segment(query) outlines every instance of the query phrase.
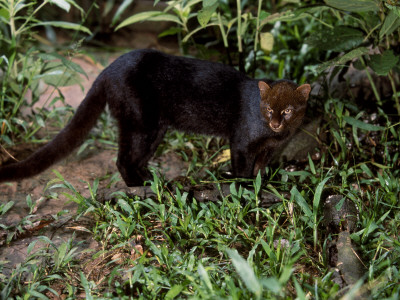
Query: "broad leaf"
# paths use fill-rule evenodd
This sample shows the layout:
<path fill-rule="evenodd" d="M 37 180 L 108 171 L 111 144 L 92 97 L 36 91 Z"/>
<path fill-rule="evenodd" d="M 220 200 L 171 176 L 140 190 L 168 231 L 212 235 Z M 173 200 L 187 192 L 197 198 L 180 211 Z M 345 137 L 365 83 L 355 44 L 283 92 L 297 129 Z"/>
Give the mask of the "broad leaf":
<path fill-rule="evenodd" d="M 209 291 L 213 291 L 213 289 L 211 281 L 209 276 L 203 265 L 200 262 L 197 269 L 197 270 L 201 278 L 209 290 Z"/>
<path fill-rule="evenodd" d="M 314 216 L 317 212 L 319 207 L 322 194 L 324 187 L 326 183 L 331 177 L 328 177 L 319 183 L 315 191 L 313 202 L 313 206 Z"/>
<path fill-rule="evenodd" d="M 71 6 L 67 1 L 63 0 L 49 0 L 49 3 L 54 4 L 61 8 L 67 12 L 69 12 Z"/>
<path fill-rule="evenodd" d="M 14 204 L 14 201 L 9 201 L 11 202 L 8 202 L 2 206 L 0 206 L 0 215 L 4 214 L 10 209 L 11 209 Z"/>
<path fill-rule="evenodd" d="M 377 11 L 379 8 L 376 0 L 325 0 L 325 3 L 329 6 L 333 7 L 340 10 L 352 12 L 364 12 Z"/>
<path fill-rule="evenodd" d="M 85 12 L 85 10 L 80 6 L 75 2 L 77 1 L 71 0 L 66 0 L 67 2 L 78 10 L 79 10 L 81 14 L 84 14 Z"/>
<path fill-rule="evenodd" d="M 314 34 L 308 37 L 304 42 L 310 45 L 317 48 L 323 50 L 339 52 L 346 51 L 354 48 L 360 45 L 363 41 L 364 37 L 363 33 L 359 30 L 355 28 L 343 26 L 338 26 L 333 29 L 326 29 L 315 32 Z"/>
<path fill-rule="evenodd" d="M 274 39 L 273 35 L 269 32 L 262 32 L 264 33 L 260 33 L 260 44 L 261 48 L 263 51 L 268 53 L 272 51 L 274 43 Z"/>
<path fill-rule="evenodd" d="M 4 19 L 5 21 L 9 21 L 10 17 L 9 11 L 4 8 L 0 8 L 0 19 Z"/>
<path fill-rule="evenodd" d="M 176 285 L 172 286 L 165 296 L 165 298 L 163 299 L 168 300 L 173 299 L 180 294 L 184 287 L 181 285 Z"/>
<path fill-rule="evenodd" d="M 133 213 L 134 215 L 134 212 L 132 208 L 128 203 L 128 202 L 122 199 L 119 199 L 118 201 L 118 205 L 126 212 L 132 215 Z"/>
<path fill-rule="evenodd" d="M 349 61 L 359 58 L 363 55 L 368 53 L 369 49 L 366 47 L 359 47 L 347 53 L 342 56 L 336 58 L 326 62 L 318 66 L 316 70 L 317 72 L 321 72 L 331 67 L 340 65 L 344 65 Z"/>
<path fill-rule="evenodd" d="M 281 291 L 282 287 L 279 281 L 274 277 L 270 277 L 261 280 L 263 286 L 267 289 L 271 291 L 276 294 L 277 294 Z"/>
<path fill-rule="evenodd" d="M 117 26 L 115 30 L 117 30 L 123 27 L 125 27 L 138 22 L 147 21 L 169 21 L 177 23 L 182 25 L 182 23 L 178 17 L 174 15 L 168 13 L 157 11 L 148 11 L 140 13 L 139 13 L 132 16 L 126 19 L 121 23 Z"/>
<path fill-rule="evenodd" d="M 203 27 L 205 27 L 210 20 L 213 13 L 214 13 L 218 6 L 219 5 L 218 2 L 217 2 L 210 6 L 206 6 L 198 12 L 197 17 L 199 24 Z"/>
<path fill-rule="evenodd" d="M 295 185 L 291 190 L 290 193 L 294 198 L 296 202 L 300 207 L 306 216 L 310 218 L 311 219 L 313 214 L 308 204 L 305 200 L 304 198 L 297 189 Z"/>
<path fill-rule="evenodd" d="M 398 6 L 393 5 L 389 5 L 387 2 L 386 5 L 388 8 L 394 12 L 400 17 L 400 7 Z"/>
<path fill-rule="evenodd" d="M 343 119 L 349 124 L 353 126 L 364 130 L 371 131 L 378 131 L 383 130 L 386 128 L 384 127 L 366 123 L 362 121 L 349 116 L 343 116 Z"/>
<path fill-rule="evenodd" d="M 75 73 L 71 73 L 62 66 L 60 66 L 60 67 L 49 70 L 49 71 L 39 75 L 34 76 L 35 80 L 39 79 L 43 79 L 46 84 L 57 87 L 58 86 L 70 86 L 78 84 L 82 83 L 81 82 L 81 78 Z"/>
<path fill-rule="evenodd" d="M 381 39 L 385 36 L 392 34 L 395 30 L 399 28 L 400 24 L 400 18 L 398 14 L 394 11 L 392 9 L 386 17 L 379 33 L 380 40 Z"/>
<path fill-rule="evenodd" d="M 203 0 L 203 7 L 206 7 L 215 6 L 213 5 L 218 4 L 218 0 Z"/>
<path fill-rule="evenodd" d="M 81 66 L 75 63 L 61 55 L 55 52 L 51 53 L 39 53 L 38 56 L 44 60 L 50 60 L 59 59 L 62 63 L 62 64 L 68 68 L 73 70 L 83 75 L 87 78 L 88 78 L 87 74 L 86 73 L 82 68 Z"/>
<path fill-rule="evenodd" d="M 390 70 L 397 64 L 399 60 L 399 56 L 394 55 L 392 50 L 388 50 L 383 53 L 384 54 L 372 55 L 370 56 L 369 67 L 371 67 L 375 73 L 381 76 L 387 76 Z"/>
<path fill-rule="evenodd" d="M 50 26 L 57 27 L 74 30 L 77 31 L 81 31 L 85 32 L 89 34 L 92 34 L 90 30 L 86 27 L 83 26 L 79 24 L 69 22 L 59 21 L 50 21 L 46 22 L 40 22 L 34 25 L 35 26 Z"/>
<path fill-rule="evenodd" d="M 238 273 L 248 289 L 257 295 L 260 296 L 262 292 L 262 287 L 253 270 L 245 259 L 240 256 L 236 250 L 227 249 L 227 252 L 230 257 L 235 268 Z"/>
<path fill-rule="evenodd" d="M 118 8 L 114 16 L 113 17 L 112 21 L 112 25 L 115 25 L 116 23 L 119 19 L 122 14 L 128 7 L 133 1 L 134 0 L 124 0 L 123 2 Z"/>
<path fill-rule="evenodd" d="M 178 27 L 170 27 L 158 35 L 159 38 L 172 35 L 175 35 L 181 32 L 182 32 L 182 28 Z"/>

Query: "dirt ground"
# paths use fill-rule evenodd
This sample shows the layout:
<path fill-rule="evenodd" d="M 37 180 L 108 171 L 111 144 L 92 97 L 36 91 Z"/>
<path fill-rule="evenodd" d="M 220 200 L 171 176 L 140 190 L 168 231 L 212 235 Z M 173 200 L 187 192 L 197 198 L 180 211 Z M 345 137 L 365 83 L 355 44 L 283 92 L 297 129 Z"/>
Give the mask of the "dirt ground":
<path fill-rule="evenodd" d="M 75 240 L 84 242 L 78 246 L 82 249 L 97 249 L 100 245 L 91 238 L 91 234 L 86 232 L 86 226 L 90 226 L 91 222 L 90 217 L 82 217 L 77 221 L 72 218 L 76 212 L 77 205 L 61 193 L 66 192 L 73 193 L 67 189 L 59 188 L 52 189 L 48 186 L 49 182 L 57 178 L 53 171 L 59 172 L 83 197 L 90 197 L 90 192 L 88 184 L 92 184 L 96 178 L 102 178 L 118 172 L 115 163 L 117 151 L 99 149 L 83 159 L 73 154 L 67 159 L 59 163 L 42 173 L 32 178 L 12 183 L 0 184 L 0 203 L 15 201 L 13 208 L 1 217 L 1 224 L 10 227 L 16 226 L 31 213 L 26 201 L 28 194 L 35 205 L 30 220 L 32 224 L 24 226 L 25 233 L 16 235 L 10 243 L 6 243 L 7 235 L 5 231 L 0 230 L 0 260 L 9 262 L 8 267 L 4 272 L 9 273 L 14 266 L 27 258 L 27 247 L 40 236 L 46 236 L 58 245 L 66 241 L 75 234 Z M 181 175 L 187 167 L 177 155 L 171 152 L 151 162 L 161 168 L 167 179 L 172 179 Z M 110 181 L 108 178 L 99 182 L 99 194 L 108 195 L 117 190 L 125 191 L 126 187 L 121 180 L 110 188 L 106 188 Z M 34 249 L 38 249 L 44 245 L 37 243 Z M 53 192 L 58 194 L 57 200 L 52 197 Z M 59 212 L 64 212 L 58 216 Z"/>

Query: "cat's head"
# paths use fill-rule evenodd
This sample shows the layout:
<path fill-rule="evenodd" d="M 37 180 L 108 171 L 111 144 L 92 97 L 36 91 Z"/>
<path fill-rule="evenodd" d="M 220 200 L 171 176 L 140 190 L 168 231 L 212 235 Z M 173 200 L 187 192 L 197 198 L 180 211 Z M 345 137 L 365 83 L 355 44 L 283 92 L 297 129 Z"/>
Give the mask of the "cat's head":
<path fill-rule="evenodd" d="M 260 80 L 258 84 L 260 90 L 261 100 L 260 106 L 261 112 L 269 126 L 274 132 L 282 132 L 288 129 L 296 129 L 302 122 L 306 109 L 307 102 L 311 89 L 310 84 L 304 84 L 298 87 L 294 82 L 283 80 L 275 82 L 270 85 Z"/>

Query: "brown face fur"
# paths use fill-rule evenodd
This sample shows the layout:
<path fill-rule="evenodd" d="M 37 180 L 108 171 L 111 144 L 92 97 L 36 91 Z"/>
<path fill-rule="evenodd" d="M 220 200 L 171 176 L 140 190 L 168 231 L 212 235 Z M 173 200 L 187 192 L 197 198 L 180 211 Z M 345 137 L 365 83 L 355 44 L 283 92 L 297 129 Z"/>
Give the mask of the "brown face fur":
<path fill-rule="evenodd" d="M 280 81 L 270 86 L 267 83 L 260 81 L 258 85 L 260 90 L 261 100 L 260 108 L 262 114 L 268 123 L 270 128 L 275 132 L 280 132 L 292 128 L 297 128 L 300 124 L 303 118 L 306 108 L 307 99 L 308 99 L 311 88 L 309 84 L 304 84 L 298 87 L 294 83 L 287 81 Z"/>

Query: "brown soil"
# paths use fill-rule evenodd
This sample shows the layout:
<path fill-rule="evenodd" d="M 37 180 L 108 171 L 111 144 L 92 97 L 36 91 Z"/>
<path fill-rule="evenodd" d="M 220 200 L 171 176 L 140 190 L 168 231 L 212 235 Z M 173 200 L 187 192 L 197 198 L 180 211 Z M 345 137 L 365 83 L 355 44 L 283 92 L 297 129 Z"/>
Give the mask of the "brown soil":
<path fill-rule="evenodd" d="M 96 270 L 99 266 L 99 260 L 105 264 L 109 262 L 108 256 L 99 258 L 95 262 L 91 262 L 91 255 L 83 253 L 88 249 L 94 250 L 92 254 L 102 249 L 102 245 L 93 239 L 89 230 L 93 225 L 93 221 L 90 216 L 81 217 L 77 220 L 73 219 L 77 209 L 77 204 L 68 200 L 62 193 L 74 194 L 70 190 L 63 188 L 52 188 L 50 182 L 58 179 L 53 170 L 59 172 L 83 197 L 90 197 L 90 192 L 88 184 L 92 184 L 96 178 L 106 178 L 99 183 L 99 194 L 106 195 L 116 190 L 124 191 L 125 185 L 121 180 L 109 188 L 110 176 L 118 171 L 115 165 L 116 150 L 99 150 L 82 159 L 74 153 L 66 160 L 59 163 L 37 176 L 19 182 L 0 184 L 0 203 L 15 202 L 13 208 L 0 218 L 2 225 L 9 227 L 9 230 L 0 230 L 0 261 L 8 261 L 3 272 L 8 275 L 16 265 L 24 261 L 27 257 L 27 246 L 41 236 L 45 236 L 52 240 L 57 246 L 73 237 L 75 242 L 81 242 L 78 247 L 82 253 L 81 259 L 86 259 L 88 274 L 97 274 L 90 270 L 91 265 L 96 264 Z M 172 179 L 180 175 L 187 167 L 177 155 L 171 152 L 151 162 L 164 169 L 166 178 Z M 15 228 L 28 214 L 32 224 L 23 223 L 24 233 L 16 233 L 8 244 L 6 240 L 9 234 L 15 232 Z M 26 200 L 28 194 L 34 204 L 34 210 L 31 215 Z M 36 250 L 44 246 L 43 242 L 38 242 L 33 249 Z M 65 213 L 60 216 L 54 217 L 62 211 Z M 26 152 L 26 144 L 21 148 Z M 55 198 L 51 197 L 55 193 L 59 195 Z M 58 181 L 53 184 L 62 182 Z"/>

